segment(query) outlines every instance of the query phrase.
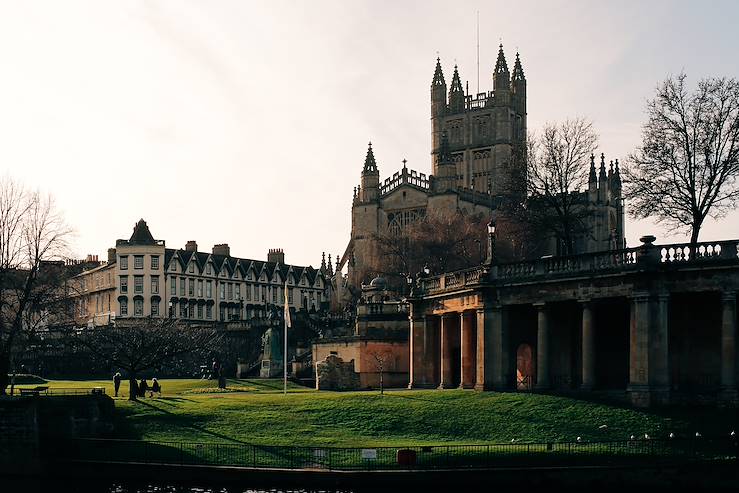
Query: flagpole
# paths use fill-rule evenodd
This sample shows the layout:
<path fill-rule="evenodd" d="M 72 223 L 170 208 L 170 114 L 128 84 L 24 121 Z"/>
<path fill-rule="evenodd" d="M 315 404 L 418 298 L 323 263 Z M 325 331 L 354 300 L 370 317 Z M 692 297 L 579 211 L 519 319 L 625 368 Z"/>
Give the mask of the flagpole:
<path fill-rule="evenodd" d="M 289 311 L 288 313 L 289 308 L 287 304 L 288 301 L 287 296 L 287 281 L 285 284 L 284 309 L 283 313 L 284 331 L 284 352 L 283 359 L 284 357 L 283 370 L 283 394 L 286 395 L 287 385 L 287 347 L 288 349 L 287 339 L 288 335 L 287 330 Z"/>

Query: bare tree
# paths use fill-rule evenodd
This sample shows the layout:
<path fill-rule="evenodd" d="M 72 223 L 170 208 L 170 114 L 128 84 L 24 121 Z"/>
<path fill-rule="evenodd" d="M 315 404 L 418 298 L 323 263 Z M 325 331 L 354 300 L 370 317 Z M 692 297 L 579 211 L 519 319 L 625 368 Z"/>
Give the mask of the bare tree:
<path fill-rule="evenodd" d="M 513 177 L 511 186 L 517 188 L 525 188 L 528 196 L 526 201 L 508 204 L 510 213 L 520 221 L 528 225 L 529 238 L 540 238 L 554 236 L 563 247 L 563 254 L 568 255 L 574 253 L 574 238 L 587 231 L 586 218 L 590 212 L 587 204 L 583 204 L 580 194 L 574 193 L 587 188 L 590 157 L 597 147 L 598 138 L 590 121 L 580 117 L 557 123 L 546 123 L 540 136 L 532 135 L 528 136 L 527 164 L 525 172 Z M 516 186 L 515 182 L 524 182 L 526 187 Z"/>
<path fill-rule="evenodd" d="M 697 243 L 702 225 L 707 217 L 721 218 L 739 199 L 739 82 L 732 78 L 707 78 L 700 80 L 694 93 L 689 93 L 686 84 L 686 75 L 683 73 L 675 77 L 670 76 L 657 88 L 655 97 L 647 102 L 647 120 L 642 129 L 642 144 L 630 157 L 625 173 L 626 198 L 631 200 L 630 214 L 636 218 L 653 217 L 674 229 L 690 231 L 690 239 L 692 246 Z"/>
<path fill-rule="evenodd" d="M 30 191 L 7 176 L 0 180 L 0 395 L 4 395 L 9 382 L 8 373 L 11 368 L 13 354 L 39 327 L 47 327 L 58 317 L 65 315 L 65 309 L 59 309 L 63 300 L 68 299 L 64 284 L 66 271 L 63 260 L 67 251 L 67 241 L 72 232 L 56 209 L 53 199 L 49 196 L 42 196 L 38 191 Z"/>
<path fill-rule="evenodd" d="M 373 236 L 378 250 L 378 264 L 371 267 L 372 272 L 382 274 L 399 286 L 405 283 L 406 276 L 419 272 L 427 265 L 432 272 L 443 272 L 470 267 L 481 264 L 486 255 L 486 224 L 491 219 L 479 214 L 472 214 L 457 211 L 453 213 L 429 213 L 424 218 L 412 223 L 397 231 L 389 231 Z"/>
<path fill-rule="evenodd" d="M 374 360 L 376 368 L 379 372 L 380 395 L 384 395 L 384 373 L 388 368 L 392 359 L 392 356 L 388 351 L 377 350 L 370 353 Z"/>
<path fill-rule="evenodd" d="M 211 327 L 193 327 L 181 323 L 174 319 L 145 318 L 128 321 L 118 327 L 105 327 L 92 329 L 81 336 L 80 342 L 97 358 L 127 372 L 129 380 L 129 400 L 136 400 L 137 392 L 136 378 L 142 371 L 160 367 L 186 355 L 197 355 L 219 350 L 222 339 L 222 333 Z"/>

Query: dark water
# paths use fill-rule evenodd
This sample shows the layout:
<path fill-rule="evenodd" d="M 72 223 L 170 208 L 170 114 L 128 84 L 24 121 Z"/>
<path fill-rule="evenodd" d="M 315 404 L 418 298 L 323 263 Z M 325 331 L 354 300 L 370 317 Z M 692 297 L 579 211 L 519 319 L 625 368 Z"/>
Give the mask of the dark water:
<path fill-rule="evenodd" d="M 72 481 L 71 480 L 0 478 L 0 492 L 5 493 L 105 493 L 355 493 L 355 490 L 339 489 L 292 489 L 236 486 L 232 485 L 224 486 L 202 486 L 178 484 L 166 484 L 91 480 L 93 481 L 78 480 Z"/>

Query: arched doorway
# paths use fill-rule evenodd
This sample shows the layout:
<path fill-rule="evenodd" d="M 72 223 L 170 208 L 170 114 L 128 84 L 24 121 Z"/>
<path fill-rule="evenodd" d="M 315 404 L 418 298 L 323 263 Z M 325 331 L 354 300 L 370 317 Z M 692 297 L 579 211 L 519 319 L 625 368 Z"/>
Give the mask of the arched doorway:
<path fill-rule="evenodd" d="M 520 391 L 528 391 L 532 390 L 535 376 L 534 371 L 535 366 L 534 365 L 533 350 L 531 344 L 523 343 L 518 346 L 516 354 L 516 389 Z"/>

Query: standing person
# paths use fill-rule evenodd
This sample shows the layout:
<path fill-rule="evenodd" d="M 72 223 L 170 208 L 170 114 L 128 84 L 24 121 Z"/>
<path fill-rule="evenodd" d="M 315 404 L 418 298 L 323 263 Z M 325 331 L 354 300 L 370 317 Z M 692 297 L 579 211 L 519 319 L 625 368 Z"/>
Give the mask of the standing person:
<path fill-rule="evenodd" d="M 113 378 L 114 388 L 115 397 L 118 397 L 118 394 L 122 378 L 120 372 L 116 372 Z"/>
<path fill-rule="evenodd" d="M 148 389 L 148 385 L 145 378 L 142 378 L 139 385 L 139 396 L 144 397 L 146 396 L 146 392 Z"/>
<path fill-rule="evenodd" d="M 159 397 L 160 395 L 161 397 L 161 387 L 156 377 L 154 377 L 152 382 L 151 391 L 150 397 L 153 397 L 154 393 L 157 393 Z"/>

